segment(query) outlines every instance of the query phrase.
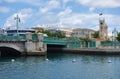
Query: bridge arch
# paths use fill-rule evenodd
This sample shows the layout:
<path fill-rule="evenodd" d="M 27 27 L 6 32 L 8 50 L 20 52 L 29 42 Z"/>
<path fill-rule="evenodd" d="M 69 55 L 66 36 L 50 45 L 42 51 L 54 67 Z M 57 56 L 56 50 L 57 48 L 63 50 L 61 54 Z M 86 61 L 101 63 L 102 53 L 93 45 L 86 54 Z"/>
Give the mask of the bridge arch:
<path fill-rule="evenodd" d="M 18 46 L 14 45 L 7 45 L 3 44 L 5 45 L 0 45 L 0 56 L 4 57 L 7 56 L 20 56 L 21 54 L 20 48 Z"/>

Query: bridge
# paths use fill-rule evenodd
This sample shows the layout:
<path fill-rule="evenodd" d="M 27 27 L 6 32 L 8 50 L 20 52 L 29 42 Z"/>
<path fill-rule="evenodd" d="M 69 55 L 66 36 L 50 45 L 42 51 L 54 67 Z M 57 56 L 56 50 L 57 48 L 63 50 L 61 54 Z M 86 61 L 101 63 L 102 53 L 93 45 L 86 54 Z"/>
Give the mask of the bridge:
<path fill-rule="evenodd" d="M 70 39 L 65 38 L 49 37 L 44 37 L 42 33 L 37 34 L 29 33 L 25 33 L 27 34 L 17 36 L 15 35 L 16 36 L 11 35 L 13 36 L 1 34 L 0 37 L 0 56 L 2 56 L 3 54 L 3 56 L 7 54 L 8 55 L 13 55 L 11 54 L 20 55 L 46 55 L 47 53 L 47 48 L 52 47 L 54 48 L 55 47 L 73 48 L 81 48 L 90 46 L 91 47 L 95 47 L 95 42 L 90 42 L 90 44 L 83 44 L 85 43 L 78 39 L 68 38 Z M 9 48 L 9 52 L 8 50 Z"/>
<path fill-rule="evenodd" d="M 5 35 L 1 34 L 0 37 L 0 56 L 13 55 L 17 56 L 18 55 L 46 55 L 47 51 L 46 43 L 45 45 L 43 42 L 43 34 L 39 34 L 35 35 L 37 34 L 26 33 L 25 35 L 17 36 L 13 36 Z"/>
<path fill-rule="evenodd" d="M 47 53 L 47 47 L 52 46 L 52 47 L 56 46 L 60 46 L 70 48 L 80 48 L 81 42 L 80 40 L 76 40 L 63 38 L 49 37 L 44 37 L 42 33 L 37 34 L 27 33 L 26 34 L 17 36 L 16 35 L 14 36 L 2 34 L 0 36 L 0 56 L 3 55 L 9 54 L 10 55 L 15 54 L 16 51 L 17 54 L 15 55 L 46 55 Z M 9 48 L 9 52 L 8 50 Z M 10 52 L 11 51 L 13 52 Z"/>

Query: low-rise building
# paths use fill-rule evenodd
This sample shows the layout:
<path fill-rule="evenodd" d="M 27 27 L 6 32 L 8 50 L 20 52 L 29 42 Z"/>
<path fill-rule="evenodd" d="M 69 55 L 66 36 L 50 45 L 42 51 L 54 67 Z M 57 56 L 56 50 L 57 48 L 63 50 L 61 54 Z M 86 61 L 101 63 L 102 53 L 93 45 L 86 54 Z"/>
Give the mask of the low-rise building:
<path fill-rule="evenodd" d="M 87 29 L 75 28 L 77 29 L 73 29 L 72 36 L 72 37 L 85 38 L 86 37 L 93 38 L 93 34 L 97 31 L 91 29 Z"/>
<path fill-rule="evenodd" d="M 71 37 L 72 32 L 72 28 L 60 28 L 61 33 L 64 34 L 67 38 Z"/>

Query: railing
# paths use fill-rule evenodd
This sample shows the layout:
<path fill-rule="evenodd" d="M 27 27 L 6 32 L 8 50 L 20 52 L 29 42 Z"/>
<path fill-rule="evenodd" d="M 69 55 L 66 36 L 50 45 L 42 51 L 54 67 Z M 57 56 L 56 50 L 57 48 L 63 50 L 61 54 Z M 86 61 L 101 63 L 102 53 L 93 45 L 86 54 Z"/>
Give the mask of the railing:
<path fill-rule="evenodd" d="M 101 46 L 103 47 L 110 48 L 120 48 L 120 42 L 116 41 L 111 41 L 113 42 L 101 42 Z"/>
<path fill-rule="evenodd" d="M 81 40 L 75 39 L 68 39 L 67 42 L 67 48 L 81 48 Z"/>
<path fill-rule="evenodd" d="M 16 36 L 10 35 L 5 35 L 1 34 L 0 37 L 0 41 L 26 41 L 27 39 L 26 40 L 26 35 L 21 35 L 17 36 L 16 34 Z M 38 41 L 38 36 L 36 34 L 32 34 L 32 40 L 34 41 Z"/>
<path fill-rule="evenodd" d="M 4 35 L 0 35 L 0 40 L 5 41 L 16 41 L 14 40 L 19 41 L 17 40 L 21 41 L 25 41 L 26 40 L 26 36 L 25 35 L 19 36 L 14 36 Z"/>
<path fill-rule="evenodd" d="M 68 48 L 84 48 L 82 47 L 87 48 L 89 48 L 96 47 L 96 46 L 95 42 L 92 42 L 86 43 L 78 39 L 70 39 L 64 38 L 50 37 L 45 37 L 44 36 L 43 43 L 50 44 L 63 45 L 64 45 Z M 7 35 L 2 35 L 1 33 L 0 37 L 0 41 L 24 41 L 28 40 L 26 39 L 26 35 L 13 36 Z M 32 34 L 31 40 L 32 39 L 34 41 L 38 41 L 38 35 L 36 34 Z M 106 45 L 106 43 L 101 43 L 102 45 Z M 111 42 L 110 45 L 112 45 Z M 119 44 L 120 46 L 120 43 Z"/>
<path fill-rule="evenodd" d="M 67 39 L 66 38 L 62 38 L 52 37 L 44 37 L 43 42 L 47 44 L 51 44 L 62 45 L 66 45 Z"/>
<path fill-rule="evenodd" d="M 120 46 L 120 42 L 116 41 L 112 41 L 114 42 L 101 42 L 101 45 L 108 46 L 114 46 L 112 45 Z"/>

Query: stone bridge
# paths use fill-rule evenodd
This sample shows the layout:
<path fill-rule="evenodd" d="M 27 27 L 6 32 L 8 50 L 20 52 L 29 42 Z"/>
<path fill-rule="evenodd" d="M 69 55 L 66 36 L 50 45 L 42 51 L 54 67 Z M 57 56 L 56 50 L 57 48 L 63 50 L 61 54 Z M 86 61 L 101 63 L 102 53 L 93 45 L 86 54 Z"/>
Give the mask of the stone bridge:
<path fill-rule="evenodd" d="M 47 48 L 51 48 L 56 49 L 56 47 L 61 48 L 80 48 L 82 44 L 82 42 L 80 40 L 74 39 L 61 38 L 51 37 L 44 37 L 42 33 L 37 34 L 27 33 L 25 35 L 19 36 L 21 35 L 17 36 L 1 35 L 0 36 L 0 56 L 8 54 L 10 55 L 14 54 L 19 55 L 46 55 L 47 53 Z"/>
<path fill-rule="evenodd" d="M 46 43 L 45 45 L 43 42 L 43 34 L 37 34 L 37 39 L 35 38 L 36 36 L 31 34 L 32 33 L 26 33 L 25 38 L 23 38 L 23 36 L 16 37 L 12 36 L 10 36 L 0 35 L 0 56 L 9 55 L 13 55 L 11 54 L 18 55 L 46 55 L 47 49 Z"/>

